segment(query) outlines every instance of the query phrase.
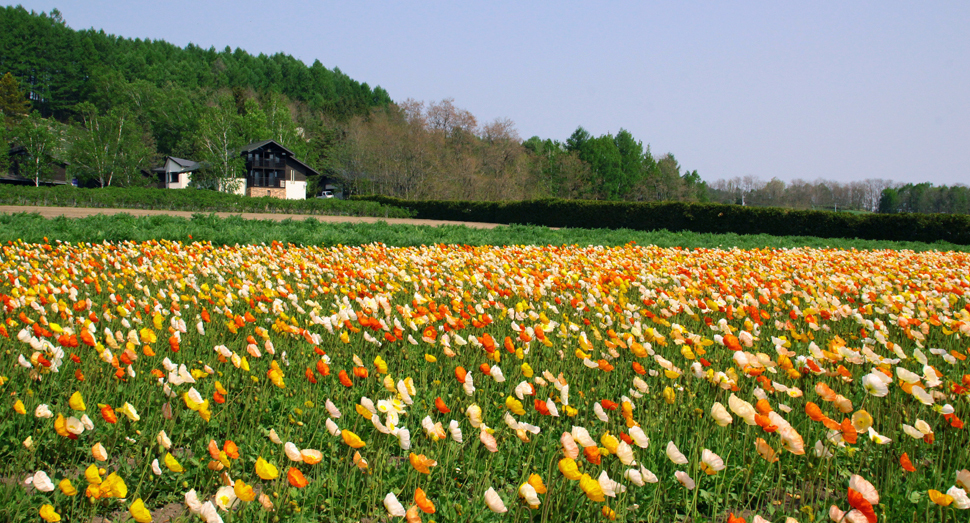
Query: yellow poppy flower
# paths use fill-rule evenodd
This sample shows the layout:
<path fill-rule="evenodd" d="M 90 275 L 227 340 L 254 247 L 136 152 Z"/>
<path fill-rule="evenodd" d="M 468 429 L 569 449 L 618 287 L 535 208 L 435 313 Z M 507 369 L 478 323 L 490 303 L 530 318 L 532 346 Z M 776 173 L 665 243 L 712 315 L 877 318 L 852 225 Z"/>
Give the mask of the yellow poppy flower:
<path fill-rule="evenodd" d="M 133 422 L 139 421 L 140 417 L 134 407 L 130 403 L 126 402 L 121 408 L 116 411 L 119 412 L 129 418 Z"/>
<path fill-rule="evenodd" d="M 64 495 L 71 497 L 76 495 L 78 493 L 77 489 L 73 486 L 68 478 L 64 478 L 58 483 L 58 487 Z"/>
<path fill-rule="evenodd" d="M 375 415 L 371 411 L 361 404 L 356 404 L 355 409 L 358 414 L 364 418 L 369 421 Z"/>
<path fill-rule="evenodd" d="M 571 458 L 563 458 L 558 463 L 558 467 L 563 476 L 570 480 L 578 480 L 583 476 L 578 470 L 578 466 L 575 460 Z"/>
<path fill-rule="evenodd" d="M 61 517 L 55 510 L 53 506 L 48 504 L 44 504 L 40 509 L 39 514 L 45 521 L 52 523 L 61 521 Z"/>
<path fill-rule="evenodd" d="M 676 397 L 676 392 L 671 387 L 667 386 L 663 392 L 664 400 L 669 404 L 674 404 Z"/>
<path fill-rule="evenodd" d="M 936 504 L 942 506 L 947 506 L 951 505 L 954 501 L 954 497 L 952 496 L 933 489 L 928 490 L 928 495 L 931 501 Z"/>
<path fill-rule="evenodd" d="M 528 479 L 528 483 L 534 488 L 537 494 L 545 494 L 547 491 L 547 489 L 543 482 L 542 478 L 538 474 L 532 473 Z"/>
<path fill-rule="evenodd" d="M 256 462 L 255 467 L 255 471 L 260 478 L 267 481 L 275 479 L 279 476 L 279 472 L 277 468 L 261 457 L 259 457 Z"/>
<path fill-rule="evenodd" d="M 66 418 L 62 414 L 58 414 L 54 424 L 55 432 L 59 435 L 63 437 L 69 437 L 70 433 L 67 428 L 67 422 Z"/>
<path fill-rule="evenodd" d="M 137 498 L 132 504 L 129 510 L 133 518 L 139 523 L 148 523 L 152 522 L 152 516 L 145 506 L 141 498 Z"/>
<path fill-rule="evenodd" d="M 24 403 L 20 400 L 18 399 L 15 403 L 13 407 L 15 411 L 16 412 L 21 415 L 25 415 L 26 413 L 26 409 Z"/>
<path fill-rule="evenodd" d="M 617 450 L 619 446 L 619 440 L 608 432 L 605 432 L 601 437 L 601 442 L 610 454 L 616 454 Z"/>
<path fill-rule="evenodd" d="M 102 498 L 108 497 L 117 498 L 123 498 L 127 497 L 128 489 L 123 479 L 116 473 L 111 473 L 101 484 L 99 488 Z"/>
<path fill-rule="evenodd" d="M 605 494 L 599 482 L 587 474 L 582 474 L 579 480 L 580 487 L 591 501 L 597 502 L 601 502 L 605 501 Z"/>
<path fill-rule="evenodd" d="M 164 463 L 169 470 L 176 473 L 180 473 L 184 471 L 183 467 L 171 453 L 167 453 L 164 457 Z"/>
<path fill-rule="evenodd" d="M 97 466 L 92 464 L 85 471 L 85 478 L 89 484 L 96 485 L 100 485 L 103 481 L 99 474 L 99 470 Z"/>
<path fill-rule="evenodd" d="M 68 403 L 70 407 L 74 410 L 82 411 L 86 410 L 85 404 L 82 396 L 79 391 L 75 391 L 71 396 Z"/>
<path fill-rule="evenodd" d="M 388 370 L 388 365 L 379 355 L 374 358 L 374 365 L 376 369 L 379 374 L 387 374 Z"/>
<path fill-rule="evenodd" d="M 242 500 L 248 502 L 254 501 L 256 497 L 255 493 L 251 485 L 247 485 L 246 483 L 239 479 L 237 479 L 234 484 L 234 491 L 237 497 Z"/>
<path fill-rule="evenodd" d="M 354 433 L 348 430 L 341 430 L 341 436 L 345 443 L 349 446 L 356 449 L 364 447 L 366 445 L 364 441 L 358 436 Z"/>

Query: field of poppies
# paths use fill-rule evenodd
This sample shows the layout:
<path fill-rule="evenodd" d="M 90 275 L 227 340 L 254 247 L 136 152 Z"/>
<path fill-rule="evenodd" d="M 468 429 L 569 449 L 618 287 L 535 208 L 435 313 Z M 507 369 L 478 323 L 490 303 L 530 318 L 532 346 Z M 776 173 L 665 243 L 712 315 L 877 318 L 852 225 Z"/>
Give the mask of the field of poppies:
<path fill-rule="evenodd" d="M 816 249 L 691 249 L 638 246 L 361 246 L 303 247 L 273 243 L 236 246 L 166 240 L 83 243 L 17 241 L 0 246 L 0 390 L 6 412 L 0 419 L 0 519 L 7 521 L 273 521 L 635 521 L 786 522 L 967 521 L 970 484 L 967 418 L 970 255 L 956 252 Z"/>

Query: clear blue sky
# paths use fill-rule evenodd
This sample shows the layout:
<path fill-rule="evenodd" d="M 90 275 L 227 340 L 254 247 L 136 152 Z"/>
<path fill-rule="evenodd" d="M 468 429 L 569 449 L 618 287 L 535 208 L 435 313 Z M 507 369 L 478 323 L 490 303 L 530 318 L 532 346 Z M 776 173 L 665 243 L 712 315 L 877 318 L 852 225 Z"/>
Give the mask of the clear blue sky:
<path fill-rule="evenodd" d="M 240 48 L 254 54 L 284 52 L 311 64 L 316 58 L 328 67 L 337 67 L 356 80 L 385 87 L 393 99 L 440 100 L 449 96 L 483 122 L 502 117 L 513 119 L 520 135 L 564 140 L 581 124 L 595 135 L 627 129 L 657 155 L 672 151 L 686 169 L 697 169 L 705 181 L 749 175 L 787 180 L 888 178 L 899 182 L 970 183 L 970 1 L 660 2 L 631 1 L 601 2 L 448 2 L 209 1 L 45 0 L 21 2 L 29 10 L 59 9 L 72 29 L 95 28 L 123 36 L 166 40 L 174 44 Z"/>

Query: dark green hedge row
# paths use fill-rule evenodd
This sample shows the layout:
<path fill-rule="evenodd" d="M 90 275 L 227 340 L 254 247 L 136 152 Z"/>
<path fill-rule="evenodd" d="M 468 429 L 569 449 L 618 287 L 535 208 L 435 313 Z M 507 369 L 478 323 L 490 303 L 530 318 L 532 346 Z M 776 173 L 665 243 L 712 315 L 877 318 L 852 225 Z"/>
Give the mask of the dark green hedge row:
<path fill-rule="evenodd" d="M 69 186 L 39 187 L 10 185 L 0 185 L 0 205 L 20 205 L 168 210 L 202 212 L 263 213 L 360 216 L 406 218 L 412 215 L 407 210 L 373 201 L 354 201 L 331 199 L 286 200 L 269 197 L 254 198 L 206 190 L 195 189 L 113 188 L 82 189 Z"/>
<path fill-rule="evenodd" d="M 509 224 L 529 224 L 553 227 L 650 230 L 689 231 L 704 233 L 766 234 L 777 236 L 811 236 L 825 238 L 855 238 L 876 240 L 934 242 L 943 241 L 964 245 L 970 244 L 970 216 L 946 214 L 860 214 L 731 205 L 672 202 L 649 203 L 564 200 L 549 199 L 512 202 L 435 201 L 409 201 L 377 196 L 365 196 L 355 198 L 416 211 L 416 218 L 470 221 Z"/>

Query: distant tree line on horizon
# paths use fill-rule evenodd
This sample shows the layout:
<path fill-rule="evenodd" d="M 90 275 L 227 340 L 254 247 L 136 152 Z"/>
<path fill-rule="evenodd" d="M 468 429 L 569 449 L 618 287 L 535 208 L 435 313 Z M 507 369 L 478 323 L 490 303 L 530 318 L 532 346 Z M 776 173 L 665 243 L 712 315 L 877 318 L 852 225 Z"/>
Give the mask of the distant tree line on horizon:
<path fill-rule="evenodd" d="M 91 29 L 76 31 L 68 27 L 57 10 L 37 14 L 19 6 L 0 10 L 0 109 L 4 122 L 0 142 L 20 147 L 18 171 L 38 184 L 49 179 L 53 162 L 67 166 L 68 174 L 88 186 L 140 186 L 153 181 L 142 174 L 169 155 L 199 161 L 207 167 L 192 180 L 201 187 L 220 187 L 220 180 L 237 178 L 244 166 L 236 151 L 248 143 L 271 138 L 294 152 L 298 158 L 354 194 L 372 193 L 407 199 L 502 200 L 550 198 L 626 201 L 704 201 L 760 206 L 890 212 L 969 212 L 966 186 L 934 187 L 928 184 L 900 186 L 884 179 L 855 182 L 761 180 L 749 177 L 705 183 L 696 170 L 684 169 L 671 152 L 657 157 L 627 130 L 595 136 L 580 126 L 564 142 L 534 136 L 523 141 L 509 118 L 483 123 L 449 99 L 427 103 L 408 99 L 395 104 L 384 89 L 355 81 L 336 69 L 327 69 L 317 59 L 311 67 L 287 54 L 253 56 L 242 50 L 174 46 L 166 42 L 118 37 Z M 0 154 L 0 170 L 6 171 L 11 157 Z M 322 178 L 311 181 L 311 191 L 318 190 Z"/>
<path fill-rule="evenodd" d="M 839 211 L 861 211 L 885 213 L 929 213 L 970 214 L 970 187 L 961 184 L 937 186 L 927 182 L 918 184 L 903 184 L 884 179 L 867 179 L 859 181 L 843 182 L 819 179 L 811 183 L 797 178 L 787 183 L 776 178 L 766 181 L 752 175 L 724 180 L 717 180 L 709 185 L 710 200 L 719 203 L 733 204 L 764 207 L 768 206 L 801 209 L 815 209 Z"/>

